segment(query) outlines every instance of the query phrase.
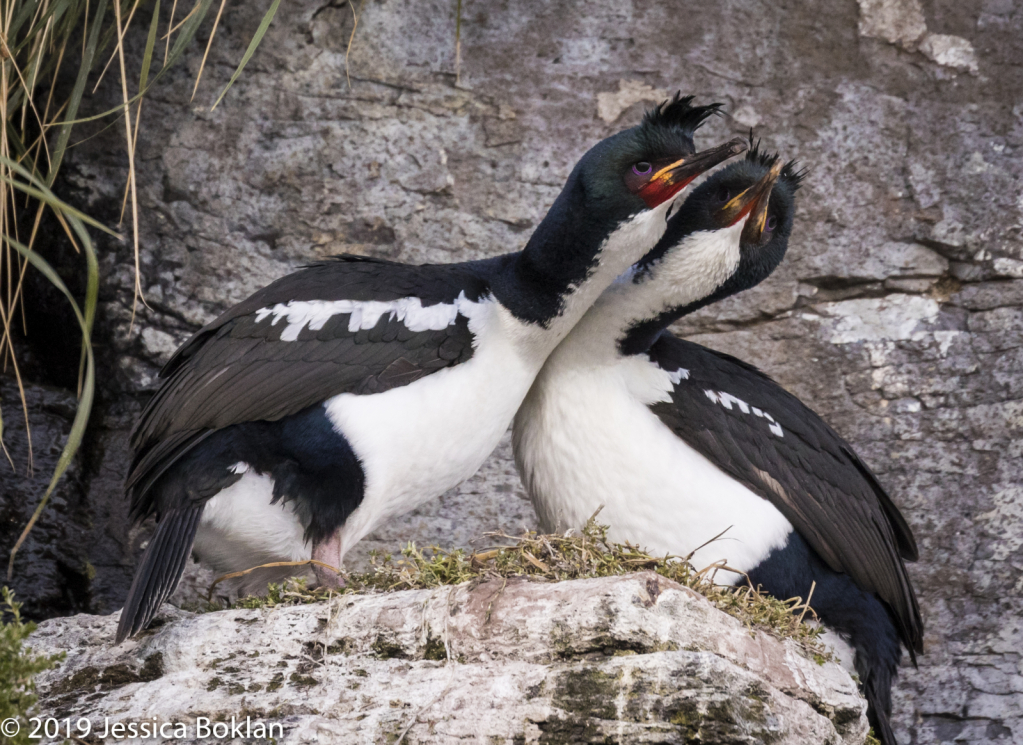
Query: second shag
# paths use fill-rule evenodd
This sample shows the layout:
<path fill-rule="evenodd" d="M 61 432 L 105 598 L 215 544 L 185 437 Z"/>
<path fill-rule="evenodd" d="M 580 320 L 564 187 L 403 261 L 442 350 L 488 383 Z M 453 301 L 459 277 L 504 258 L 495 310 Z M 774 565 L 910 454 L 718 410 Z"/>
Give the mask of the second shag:
<path fill-rule="evenodd" d="M 668 325 L 688 313 L 758 284 L 774 270 L 787 250 L 800 174 L 753 148 L 745 160 L 719 171 L 694 191 L 674 217 L 656 248 L 608 289 L 546 361 L 513 423 L 516 462 L 544 529 L 553 533 L 582 526 L 597 509 L 613 540 L 632 542 L 653 552 L 686 556 L 700 569 L 722 559 L 768 593 L 783 599 L 813 594 L 811 604 L 823 623 L 851 646 L 873 729 L 886 745 L 895 745 L 889 722 L 891 685 L 905 644 L 913 657 L 922 649 L 922 619 L 903 560 L 916 560 L 917 550 L 910 528 L 872 472 L 821 418 L 756 368 L 732 357 L 677 338 L 667 332 Z"/>

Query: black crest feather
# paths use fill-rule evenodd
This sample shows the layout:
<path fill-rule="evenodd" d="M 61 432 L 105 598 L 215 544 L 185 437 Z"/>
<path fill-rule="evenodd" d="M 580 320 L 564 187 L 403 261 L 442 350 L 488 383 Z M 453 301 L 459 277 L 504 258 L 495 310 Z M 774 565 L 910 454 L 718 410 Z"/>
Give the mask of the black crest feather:
<path fill-rule="evenodd" d="M 704 106 L 692 106 L 693 96 L 683 96 L 678 91 L 672 98 L 667 100 L 647 111 L 643 121 L 643 126 L 676 128 L 680 129 L 690 136 L 710 117 L 721 113 L 722 104 L 714 103 Z"/>
<path fill-rule="evenodd" d="M 772 167 L 777 161 L 779 156 L 761 149 L 761 139 L 754 139 L 751 129 L 749 137 L 749 145 L 745 157 L 746 162 L 768 168 Z M 809 172 L 808 168 L 799 169 L 797 161 L 793 159 L 784 164 L 779 177 L 788 182 L 793 192 L 797 190 Z"/>
<path fill-rule="evenodd" d="M 766 151 L 761 149 L 761 139 L 754 139 L 751 129 L 749 137 L 749 146 L 746 152 L 745 160 L 749 163 L 768 168 L 772 167 L 778 159 L 778 155 Z"/>
<path fill-rule="evenodd" d="M 791 184 L 793 191 L 798 190 L 809 173 L 809 167 L 799 168 L 799 163 L 795 160 L 789 160 L 783 167 L 780 177 L 787 180 Z"/>

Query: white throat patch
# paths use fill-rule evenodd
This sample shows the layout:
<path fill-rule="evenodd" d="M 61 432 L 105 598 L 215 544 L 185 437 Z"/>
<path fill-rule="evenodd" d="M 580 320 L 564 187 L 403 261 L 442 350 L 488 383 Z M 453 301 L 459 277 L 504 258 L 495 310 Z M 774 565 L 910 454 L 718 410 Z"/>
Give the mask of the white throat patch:
<path fill-rule="evenodd" d="M 677 307 L 698 301 L 710 295 L 734 274 L 740 262 L 740 237 L 745 221 L 740 221 L 733 226 L 720 230 L 696 232 L 686 237 L 681 244 L 669 250 L 657 265 L 652 268 L 650 278 L 637 287 L 636 291 L 658 294 L 668 299 L 671 306 Z M 655 285 L 643 289 L 642 284 Z"/>
<path fill-rule="evenodd" d="M 572 327 L 607 287 L 626 270 L 654 247 L 663 235 L 666 228 L 665 216 L 670 206 L 670 201 L 651 209 L 642 211 L 624 222 L 606 238 L 598 250 L 596 267 L 578 285 L 574 286 L 566 297 L 562 313 L 554 323 L 558 328 L 559 338 Z"/>
<path fill-rule="evenodd" d="M 618 357 L 618 341 L 634 324 L 656 318 L 667 309 L 685 306 L 709 296 L 735 273 L 741 258 L 739 246 L 743 222 L 725 229 L 693 233 L 673 247 L 642 276 L 638 276 L 635 265 L 619 274 L 570 334 L 556 354 L 573 356 L 579 365 L 585 361 L 610 360 Z"/>

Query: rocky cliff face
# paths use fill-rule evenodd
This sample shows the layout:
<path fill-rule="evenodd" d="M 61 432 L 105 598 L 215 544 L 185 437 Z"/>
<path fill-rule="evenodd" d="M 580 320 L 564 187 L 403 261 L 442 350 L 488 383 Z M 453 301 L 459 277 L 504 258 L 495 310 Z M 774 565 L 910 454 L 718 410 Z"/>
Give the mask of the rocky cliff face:
<path fill-rule="evenodd" d="M 406 742 L 629 743 L 684 742 L 861 745 L 867 732 L 865 708 L 849 675 L 833 661 L 822 665 L 803 657 L 793 643 L 751 632 L 695 593 L 651 572 L 634 575 L 548 584 L 514 580 L 364 596 L 341 596 L 327 603 L 193 615 L 172 611 L 155 630 L 115 648 L 110 646 L 117 618 L 81 615 L 44 622 L 31 639 L 36 651 L 69 650 L 65 663 L 40 677 L 43 708 L 54 717 L 89 717 L 93 727 L 150 723 L 185 725 L 183 742 L 199 742 L 205 728 L 239 726 L 238 732 L 258 733 L 261 725 L 280 742 Z"/>
<path fill-rule="evenodd" d="M 102 244 L 101 401 L 89 445 L 64 491 L 62 511 L 51 509 L 13 584 L 37 616 L 81 610 L 112 612 L 125 594 L 142 535 L 129 531 L 119 489 L 125 466 L 125 435 L 163 360 L 200 324 L 270 280 L 313 258 L 351 250 L 410 262 L 466 260 L 521 247 L 580 154 L 595 140 L 638 120 L 644 107 L 677 89 L 726 104 L 729 115 L 710 124 L 699 140 L 704 144 L 753 129 L 767 145 L 810 166 L 788 259 L 764 286 L 687 319 L 680 331 L 760 365 L 826 417 L 878 472 L 917 533 L 923 561 L 912 568 L 927 622 L 926 652 L 918 669 L 904 669 L 896 692 L 897 728 L 906 742 L 1006 743 L 1023 738 L 1021 567 L 1023 563 L 1023 361 L 1019 339 L 1023 309 L 1023 102 L 1023 8 L 1012 0 L 959 3 L 912 0 L 866 0 L 805 4 L 617 2 L 463 4 L 459 55 L 455 48 L 455 4 L 387 0 L 354 4 L 361 17 L 346 64 L 353 6 L 322 1 L 285 2 L 257 55 L 218 109 L 208 110 L 259 22 L 260 4 L 229 3 L 196 99 L 189 100 L 202 49 L 146 99 L 139 156 L 142 280 L 147 301 L 129 334 L 133 280 L 130 248 L 112 241 Z M 367 540 L 362 551 L 408 539 L 456 546 L 490 528 L 516 531 L 534 520 L 503 447 L 477 478 Z M 114 126 L 72 151 L 65 192 L 92 213 L 116 222 L 127 170 L 119 130 Z M 90 104 L 99 111 L 116 103 L 119 89 L 111 77 Z M 59 427 L 63 409 L 43 406 L 33 414 Z M 5 548 L 21 527 L 14 516 L 3 525 Z M 42 361 L 61 356 L 45 343 L 31 350 Z M 144 46 L 143 32 L 129 41 L 137 64 Z M 62 539 L 65 522 L 81 529 Z"/>

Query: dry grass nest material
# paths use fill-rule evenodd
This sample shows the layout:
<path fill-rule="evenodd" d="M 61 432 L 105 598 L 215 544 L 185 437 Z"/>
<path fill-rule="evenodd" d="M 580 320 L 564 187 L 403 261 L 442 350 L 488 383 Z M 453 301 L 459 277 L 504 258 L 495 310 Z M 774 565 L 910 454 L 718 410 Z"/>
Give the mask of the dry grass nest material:
<path fill-rule="evenodd" d="M 805 622 L 817 618 L 808 604 L 800 597 L 783 600 L 762 593 L 749 584 L 723 585 L 715 582 L 718 572 L 732 572 L 723 561 L 698 570 L 690 562 L 690 557 L 655 556 L 627 543 L 614 543 L 607 538 L 608 527 L 590 520 L 582 530 L 559 535 L 547 535 L 530 532 L 518 537 L 497 533 L 487 534 L 487 538 L 507 544 L 476 553 L 433 546 L 421 550 L 412 542 L 402 549 L 400 558 L 372 553 L 370 572 L 346 573 L 344 594 L 436 588 L 496 578 L 524 577 L 533 581 L 552 582 L 586 578 L 619 576 L 638 571 L 653 571 L 701 594 L 725 612 L 740 620 L 753 632 L 762 631 L 797 642 L 807 656 L 822 664 L 832 657 L 820 640 L 821 629 L 818 624 Z M 339 591 L 307 588 L 305 578 L 294 578 L 279 584 L 269 584 L 267 595 L 241 598 L 233 607 L 252 608 L 320 602 Z"/>

